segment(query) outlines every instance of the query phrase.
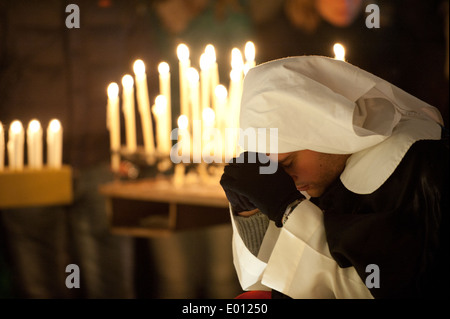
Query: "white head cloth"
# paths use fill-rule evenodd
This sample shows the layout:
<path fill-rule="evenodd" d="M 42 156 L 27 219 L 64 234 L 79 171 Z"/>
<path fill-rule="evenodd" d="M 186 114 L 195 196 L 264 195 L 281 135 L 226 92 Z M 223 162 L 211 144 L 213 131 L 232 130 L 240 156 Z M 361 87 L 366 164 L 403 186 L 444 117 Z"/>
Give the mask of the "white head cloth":
<path fill-rule="evenodd" d="M 270 153 L 269 128 L 278 128 L 277 154 L 307 149 L 319 152 L 334 154 L 352 154 L 341 177 L 342 182 L 350 190 L 357 193 L 370 193 L 377 189 L 393 172 L 409 148 L 415 141 L 423 139 L 439 139 L 441 134 L 442 117 L 436 108 L 418 99 L 386 81 L 346 62 L 319 56 L 301 56 L 281 59 L 265 63 L 251 69 L 245 77 L 241 104 L 240 125 L 243 130 L 250 128 L 259 129 L 257 135 L 258 143 L 239 143 L 244 150 Z"/>

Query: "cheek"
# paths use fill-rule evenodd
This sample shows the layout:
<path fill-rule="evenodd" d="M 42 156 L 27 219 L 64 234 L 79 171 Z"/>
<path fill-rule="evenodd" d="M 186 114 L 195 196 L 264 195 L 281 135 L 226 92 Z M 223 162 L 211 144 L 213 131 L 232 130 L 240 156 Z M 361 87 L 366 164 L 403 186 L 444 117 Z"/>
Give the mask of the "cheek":
<path fill-rule="evenodd" d="M 317 161 L 302 161 L 304 162 L 299 162 L 294 165 L 291 170 L 292 172 L 291 176 L 294 175 L 297 179 L 299 181 L 305 183 L 309 183 L 317 181 L 319 179 L 321 170 L 321 164 Z"/>

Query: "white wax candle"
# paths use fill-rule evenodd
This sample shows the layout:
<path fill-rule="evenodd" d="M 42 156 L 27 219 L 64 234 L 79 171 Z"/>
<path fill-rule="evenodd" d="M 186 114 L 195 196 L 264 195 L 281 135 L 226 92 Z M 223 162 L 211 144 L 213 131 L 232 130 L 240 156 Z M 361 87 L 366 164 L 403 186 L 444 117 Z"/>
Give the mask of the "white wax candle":
<path fill-rule="evenodd" d="M 161 95 L 165 96 L 166 102 L 166 126 L 168 131 L 169 149 L 171 145 L 170 138 L 170 133 L 172 129 L 172 117 L 171 94 L 171 82 L 170 69 L 169 64 L 165 62 L 161 62 L 158 66 L 159 75 L 160 91 Z"/>
<path fill-rule="evenodd" d="M 210 62 L 210 77 L 211 81 L 210 85 L 213 111 L 214 110 L 217 114 L 216 105 L 215 90 L 218 85 L 219 85 L 220 81 L 219 76 L 218 65 L 216 61 L 216 54 L 214 46 L 212 44 L 208 44 L 205 49 L 205 54 L 207 54 Z"/>
<path fill-rule="evenodd" d="M 53 118 L 49 123 L 47 130 L 47 166 L 53 168 L 60 168 L 62 165 L 62 157 L 63 129 L 61 124 L 59 120 Z"/>
<path fill-rule="evenodd" d="M 108 97 L 107 114 L 107 127 L 109 131 L 110 135 L 111 164 L 111 169 L 115 172 L 119 171 L 120 165 L 120 153 L 119 155 L 121 141 L 120 140 L 120 119 L 119 100 L 118 96 L 119 92 L 119 88 L 117 83 L 113 82 L 108 86 L 107 93 Z"/>
<path fill-rule="evenodd" d="M 225 154 L 225 130 L 227 121 L 226 120 L 226 113 L 225 115 L 227 100 L 227 89 L 221 84 L 217 86 L 215 90 L 216 102 L 217 109 L 215 113 L 216 115 L 216 125 L 220 132 L 222 139 L 222 154 Z"/>
<path fill-rule="evenodd" d="M 5 136 L 3 126 L 3 125 L 0 121 L 0 171 L 3 171 L 4 169 L 5 147 Z"/>
<path fill-rule="evenodd" d="M 144 61 L 137 59 L 133 66 L 134 71 L 136 80 L 136 87 L 137 93 L 138 107 L 140 114 L 142 125 L 145 152 L 148 154 L 153 154 L 155 150 L 155 145 L 154 140 L 152 118 L 151 118 L 149 97 L 148 92 L 147 80 Z"/>
<path fill-rule="evenodd" d="M 186 75 L 188 69 L 189 69 L 190 65 L 189 52 L 189 48 L 183 43 L 177 46 L 177 54 L 179 61 L 179 74 L 180 96 L 180 114 L 183 115 L 190 116 L 189 108 L 188 103 L 189 105 L 188 94 L 188 85 Z"/>
<path fill-rule="evenodd" d="M 34 169 L 38 169 L 42 168 L 43 164 L 43 143 L 42 139 L 43 137 L 43 133 L 41 125 L 39 121 L 34 119 L 29 122 L 27 130 L 27 136 L 28 166 Z"/>
<path fill-rule="evenodd" d="M 189 162 L 190 160 L 191 148 L 191 137 L 189 131 L 189 120 L 187 116 L 185 115 L 180 115 L 178 118 L 177 122 L 178 126 L 178 144 L 177 142 L 178 150 L 177 148 L 178 155 L 182 157 L 182 161 L 185 162 Z"/>
<path fill-rule="evenodd" d="M 197 70 L 195 68 L 191 67 L 192 68 L 189 68 L 187 72 L 187 76 L 189 87 L 189 97 L 191 113 L 192 121 L 197 121 L 201 120 L 201 118 L 199 98 L 200 93 L 199 88 L 199 74 Z"/>
<path fill-rule="evenodd" d="M 192 145 L 193 163 L 200 163 L 201 161 L 201 117 L 199 99 L 200 92 L 199 89 L 199 73 L 195 68 L 191 67 L 187 71 L 187 77 L 189 89 L 189 96 L 191 115 L 191 121 L 190 130 L 192 138 Z"/>
<path fill-rule="evenodd" d="M 335 43 L 333 47 L 334 55 L 335 53 L 335 58 L 336 60 L 340 60 L 345 61 L 345 57 L 346 51 L 345 53 L 345 48 L 342 44 L 338 43 Z"/>
<path fill-rule="evenodd" d="M 134 81 L 132 75 L 127 74 L 122 77 L 122 85 L 123 89 L 122 94 L 122 109 L 124 116 L 125 125 L 126 141 L 126 147 L 128 152 L 131 153 L 135 152 L 137 148 L 136 134 L 135 111 L 134 88 Z"/>
<path fill-rule="evenodd" d="M 167 156 L 170 152 L 171 147 L 170 136 L 170 131 L 167 125 L 167 113 L 168 113 L 166 96 L 162 95 L 158 95 L 155 99 L 155 104 L 152 109 L 155 117 L 156 128 L 157 140 L 157 148 L 159 153 Z"/>
<path fill-rule="evenodd" d="M 211 62 L 207 53 L 203 53 L 200 58 L 200 81 L 201 103 L 201 107 L 202 113 L 204 109 L 211 107 L 210 106 L 211 95 L 210 86 L 211 82 L 210 75 Z"/>
<path fill-rule="evenodd" d="M 244 68 L 244 73 L 245 75 L 248 71 L 250 69 L 254 67 L 256 63 L 255 60 L 256 51 L 254 43 L 251 41 L 249 41 L 245 44 L 244 53 L 246 60 Z"/>
<path fill-rule="evenodd" d="M 9 130 L 9 136 L 7 145 L 8 153 L 9 167 L 13 170 L 22 170 L 24 161 L 24 131 L 21 121 L 16 120 L 11 123 Z"/>
<path fill-rule="evenodd" d="M 207 157 L 211 156 L 211 148 L 210 141 L 211 143 L 212 130 L 214 129 L 215 121 L 215 113 L 213 109 L 209 107 L 203 110 L 202 115 L 203 128 L 202 133 L 202 153 L 204 157 L 207 156 Z"/>

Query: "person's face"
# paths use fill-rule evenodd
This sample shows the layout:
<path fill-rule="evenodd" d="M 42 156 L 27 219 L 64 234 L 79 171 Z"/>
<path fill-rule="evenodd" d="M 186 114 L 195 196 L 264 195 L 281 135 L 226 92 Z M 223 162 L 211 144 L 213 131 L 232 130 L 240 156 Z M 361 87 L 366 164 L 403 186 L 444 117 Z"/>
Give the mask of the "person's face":
<path fill-rule="evenodd" d="M 299 191 L 305 191 L 312 197 L 317 197 L 321 196 L 331 183 L 338 178 L 344 169 L 347 160 L 350 155 L 327 154 L 308 150 L 302 150 L 288 153 L 282 153 L 277 156 L 278 163 L 293 179 Z M 269 157 L 274 158 L 274 156 Z"/>
<path fill-rule="evenodd" d="M 331 24 L 340 27 L 345 27 L 350 25 L 358 15 L 360 13 L 362 5 L 362 0 L 316 0 L 316 8 L 322 18 Z"/>

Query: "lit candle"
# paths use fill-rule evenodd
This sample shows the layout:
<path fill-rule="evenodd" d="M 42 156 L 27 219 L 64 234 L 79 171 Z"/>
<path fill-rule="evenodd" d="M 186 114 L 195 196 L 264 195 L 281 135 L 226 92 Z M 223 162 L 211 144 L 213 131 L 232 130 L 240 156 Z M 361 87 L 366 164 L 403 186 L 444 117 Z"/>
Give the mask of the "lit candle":
<path fill-rule="evenodd" d="M 163 95 L 158 95 L 155 99 L 155 104 L 152 109 L 155 117 L 156 128 L 157 142 L 157 148 L 159 153 L 165 155 L 169 155 L 171 146 L 170 137 L 170 131 L 167 125 L 167 121 L 166 121 L 168 110 L 166 97 Z"/>
<path fill-rule="evenodd" d="M 24 131 L 21 121 L 16 120 L 11 123 L 9 130 L 9 137 L 7 145 L 8 153 L 9 165 L 12 170 L 23 170 L 24 154 Z"/>
<path fill-rule="evenodd" d="M 62 150 L 63 146 L 62 144 L 63 140 L 62 138 L 63 130 L 60 121 L 56 119 L 50 120 L 47 130 L 47 166 L 53 168 L 60 168 L 62 164 Z"/>
<path fill-rule="evenodd" d="M 201 103 L 201 109 L 202 111 L 207 108 L 210 107 L 210 103 L 211 95 L 210 86 L 211 82 L 210 75 L 211 62 L 209 58 L 209 54 L 203 53 L 200 58 L 200 81 Z"/>
<path fill-rule="evenodd" d="M 34 169 L 38 169 L 42 168 L 43 164 L 43 146 L 42 141 L 43 133 L 41 125 L 39 121 L 34 119 L 29 122 L 27 130 L 27 136 L 28 166 Z"/>
<path fill-rule="evenodd" d="M 183 43 L 178 45 L 177 50 L 177 54 L 179 61 L 179 74 L 180 96 L 180 111 L 181 115 L 185 115 L 189 116 L 188 103 L 189 103 L 188 96 L 188 85 L 186 77 L 186 73 L 190 66 L 189 51 L 188 47 Z"/>
<path fill-rule="evenodd" d="M 343 45 L 339 43 L 335 43 L 337 44 L 334 44 L 333 49 L 335 55 L 335 59 L 345 61 L 345 53 L 346 55 L 345 49 Z"/>
<path fill-rule="evenodd" d="M 187 76 L 189 87 L 189 96 L 191 111 L 192 120 L 197 121 L 201 119 L 200 111 L 199 96 L 200 93 L 199 88 L 199 74 L 197 70 L 195 68 L 191 67 L 192 68 L 189 68 L 187 72 Z"/>
<path fill-rule="evenodd" d="M 189 131 L 189 120 L 187 116 L 185 115 L 180 115 L 178 118 L 177 122 L 178 126 L 178 136 L 177 151 L 179 156 L 181 156 L 183 162 L 189 162 L 190 160 L 191 148 L 191 139 Z"/>
<path fill-rule="evenodd" d="M 137 95 L 138 107 L 140 114 L 142 125 L 144 144 L 144 148 L 147 155 L 153 154 L 155 150 L 155 146 L 153 132 L 153 127 L 151 115 L 150 110 L 150 105 L 148 91 L 147 80 L 144 61 L 138 59 L 134 62 L 133 69 L 135 74 Z"/>
<path fill-rule="evenodd" d="M 161 95 L 165 96 L 166 100 L 166 106 L 167 110 L 166 115 L 166 125 L 169 135 L 172 128 L 172 115 L 171 96 L 171 92 L 170 69 L 169 64 L 165 62 L 161 62 L 158 66 L 159 77 L 160 91 Z M 169 146 L 171 145 L 170 140 L 170 135 L 169 138 Z"/>
<path fill-rule="evenodd" d="M 231 52 L 231 65 L 232 69 L 240 70 L 243 71 L 244 69 L 244 63 L 241 51 L 237 48 L 233 48 Z"/>
<path fill-rule="evenodd" d="M 4 166 L 5 148 L 5 136 L 3 126 L 3 125 L 0 121 L 0 171 L 2 171 L 4 170 Z"/>
<path fill-rule="evenodd" d="M 126 138 L 126 142 L 127 152 L 131 153 L 135 152 L 137 148 L 136 135 L 135 111 L 134 92 L 134 81 L 131 75 L 128 74 L 123 76 L 122 81 L 123 90 L 122 93 L 122 110 L 124 115 L 125 125 Z"/>
<path fill-rule="evenodd" d="M 244 74 L 247 74 L 248 70 L 255 66 L 255 46 L 253 42 L 249 41 L 245 44 L 244 53 L 246 60 L 244 68 Z"/>
<path fill-rule="evenodd" d="M 227 123 L 226 118 L 226 113 L 225 115 L 227 100 L 227 89 L 222 85 L 218 85 L 215 90 L 216 103 L 217 109 L 215 113 L 216 115 L 216 125 L 220 132 L 222 139 L 222 154 L 225 154 L 225 127 Z"/>
<path fill-rule="evenodd" d="M 226 87 L 223 85 L 219 84 L 215 89 L 215 96 L 217 103 L 216 102 L 217 108 L 217 110 L 215 110 L 216 118 L 216 124 L 219 128 L 222 127 L 222 123 L 224 122 L 224 119 L 226 108 L 227 97 L 228 93 Z"/>
<path fill-rule="evenodd" d="M 219 84 L 220 82 L 218 69 L 218 65 L 216 59 L 216 54 L 214 46 L 212 44 L 208 44 L 205 49 L 205 53 L 206 55 L 207 53 L 210 64 L 210 78 L 211 80 L 210 85 L 212 101 L 213 110 L 217 112 L 216 108 L 215 89 Z"/>
<path fill-rule="evenodd" d="M 107 91 L 108 98 L 107 111 L 107 127 L 109 131 L 110 135 L 111 164 L 112 171 L 116 172 L 119 170 L 120 162 L 120 153 L 119 155 L 120 147 L 120 119 L 119 100 L 118 96 L 119 92 L 119 88 L 117 84 L 113 82 L 108 86 Z"/>
<path fill-rule="evenodd" d="M 211 146 L 210 144 L 211 140 L 211 136 L 213 132 L 215 119 L 215 113 L 213 109 L 208 107 L 203 110 L 202 115 L 203 130 L 202 133 L 203 134 L 202 139 L 202 153 L 204 158 L 212 156 L 211 155 Z"/>

